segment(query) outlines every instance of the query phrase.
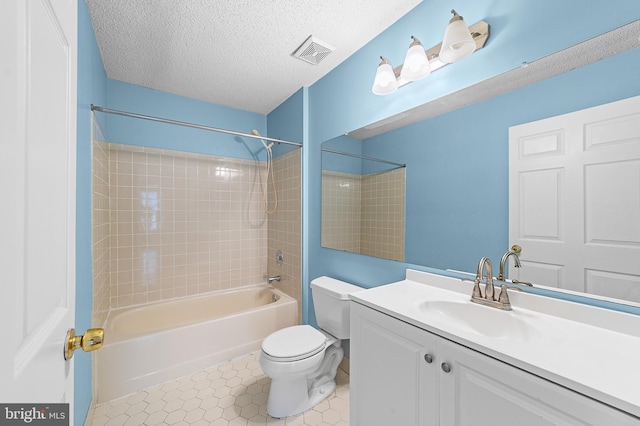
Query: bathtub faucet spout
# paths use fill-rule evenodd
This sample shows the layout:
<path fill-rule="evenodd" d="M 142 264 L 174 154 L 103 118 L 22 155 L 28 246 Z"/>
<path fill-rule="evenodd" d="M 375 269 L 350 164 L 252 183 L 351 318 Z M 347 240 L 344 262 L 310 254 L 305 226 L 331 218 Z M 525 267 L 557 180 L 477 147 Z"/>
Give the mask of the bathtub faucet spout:
<path fill-rule="evenodd" d="M 281 281 L 281 276 L 271 276 L 273 277 L 268 277 L 268 281 L 267 279 L 268 284 L 271 284 L 276 281 L 279 282 Z"/>

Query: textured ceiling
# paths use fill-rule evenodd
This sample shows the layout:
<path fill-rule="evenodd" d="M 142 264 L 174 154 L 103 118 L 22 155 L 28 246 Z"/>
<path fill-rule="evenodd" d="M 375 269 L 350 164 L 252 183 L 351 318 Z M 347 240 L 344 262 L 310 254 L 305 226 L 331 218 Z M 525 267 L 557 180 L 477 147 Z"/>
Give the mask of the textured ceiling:
<path fill-rule="evenodd" d="M 311 85 L 416 6 L 422 0 L 295 0 L 86 0 L 88 5 L 98 45 L 108 78 L 230 107 L 265 114 L 269 113 L 300 88 Z M 311 34 L 336 48 L 319 65 L 312 65 L 290 56 Z"/>

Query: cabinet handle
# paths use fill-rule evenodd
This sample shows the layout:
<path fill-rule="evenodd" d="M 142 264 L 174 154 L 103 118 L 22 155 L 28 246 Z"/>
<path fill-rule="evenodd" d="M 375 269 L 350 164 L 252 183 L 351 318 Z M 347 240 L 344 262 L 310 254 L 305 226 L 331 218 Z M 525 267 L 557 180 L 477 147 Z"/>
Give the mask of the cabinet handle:
<path fill-rule="evenodd" d="M 441 365 L 442 370 L 446 373 L 449 373 L 451 371 L 451 367 L 448 363 L 444 362 Z"/>
<path fill-rule="evenodd" d="M 428 363 L 432 363 L 433 361 L 433 356 L 430 354 L 425 354 L 424 356 L 424 360 Z"/>

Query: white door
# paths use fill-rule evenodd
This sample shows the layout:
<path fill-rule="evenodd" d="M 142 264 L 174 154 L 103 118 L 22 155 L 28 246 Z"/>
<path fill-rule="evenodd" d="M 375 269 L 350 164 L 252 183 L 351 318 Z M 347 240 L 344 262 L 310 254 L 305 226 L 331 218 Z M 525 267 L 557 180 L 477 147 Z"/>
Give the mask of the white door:
<path fill-rule="evenodd" d="M 524 267 L 519 270 L 511 269 L 511 277 L 545 285 L 632 301 L 640 302 L 640 180 L 640 96 L 510 128 L 509 147 L 510 188 L 509 193 L 509 243 L 522 246 L 521 258 Z"/>
<path fill-rule="evenodd" d="M 0 201 L 0 330 L 2 341 L 0 352 L 0 402 L 39 403 L 73 402 L 73 363 L 63 359 L 63 344 L 68 327 L 73 327 L 75 311 L 75 189 L 77 42 L 77 0 L 1 0 L 0 6 Z"/>

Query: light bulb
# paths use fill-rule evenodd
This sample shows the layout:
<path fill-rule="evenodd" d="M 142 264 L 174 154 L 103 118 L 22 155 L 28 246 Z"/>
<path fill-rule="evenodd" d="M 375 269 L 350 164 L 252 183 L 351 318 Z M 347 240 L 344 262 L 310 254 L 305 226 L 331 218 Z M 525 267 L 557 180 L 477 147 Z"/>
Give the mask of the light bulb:
<path fill-rule="evenodd" d="M 395 92 L 398 87 L 398 82 L 390 62 L 381 56 L 381 60 L 382 60 L 377 69 L 372 90 L 373 93 L 379 95 L 386 95 Z"/>
<path fill-rule="evenodd" d="M 444 63 L 452 63 L 460 60 L 472 54 L 476 48 L 476 44 L 471 34 L 462 17 L 453 10 L 450 12 L 454 15 L 446 29 L 439 56 L 440 60 Z"/>
<path fill-rule="evenodd" d="M 413 41 L 408 49 L 401 72 L 401 79 L 408 81 L 415 81 L 425 77 L 430 74 L 431 68 L 425 51 L 419 40 L 412 36 Z"/>

